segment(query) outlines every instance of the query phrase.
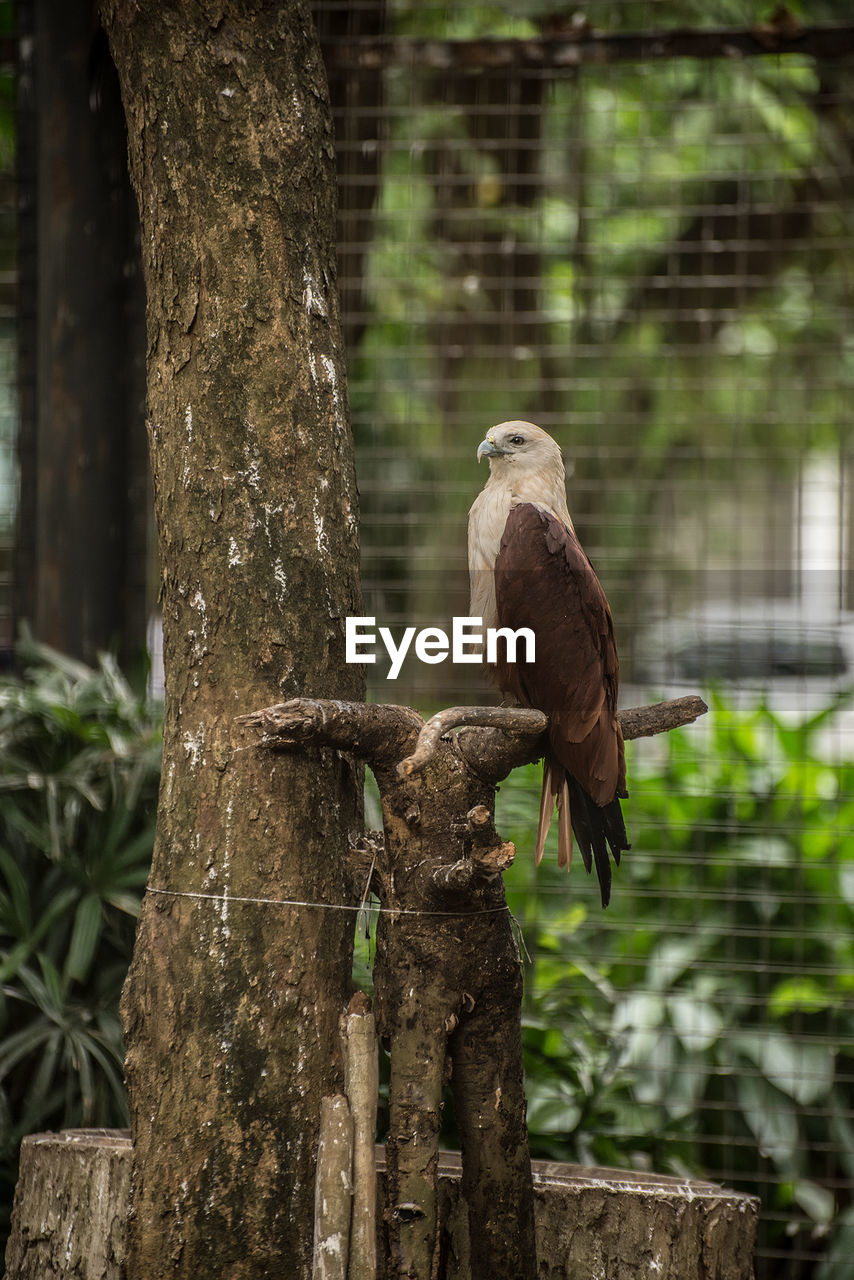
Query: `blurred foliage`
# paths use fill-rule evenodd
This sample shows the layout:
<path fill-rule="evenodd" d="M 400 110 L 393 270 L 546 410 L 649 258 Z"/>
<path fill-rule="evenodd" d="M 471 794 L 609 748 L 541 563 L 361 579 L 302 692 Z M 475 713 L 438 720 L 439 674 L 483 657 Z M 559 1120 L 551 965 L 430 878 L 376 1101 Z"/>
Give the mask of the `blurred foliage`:
<path fill-rule="evenodd" d="M 364 337 L 350 357 L 353 422 L 359 452 L 368 611 L 408 622 L 460 612 L 465 593 L 464 515 L 481 483 L 473 453 L 484 427 L 508 417 L 529 417 L 554 431 L 574 462 L 569 503 L 587 551 L 604 565 L 609 598 L 621 597 L 622 652 L 629 657 L 633 630 L 663 588 L 649 564 L 661 563 L 667 590 L 690 603 L 699 555 L 713 568 L 762 560 L 755 536 L 756 508 L 788 490 L 806 453 L 849 445 L 854 352 L 848 320 L 854 301 L 846 254 L 853 232 L 854 115 L 847 72 L 838 64 L 787 55 L 593 66 L 551 77 L 499 71 L 455 78 L 418 68 L 390 68 L 385 78 L 386 132 L 372 241 L 366 260 Z M 390 6 L 390 33 L 441 38 L 533 36 L 555 15 L 548 2 L 419 6 L 401 1 Z M 770 19 L 776 6 L 732 4 L 611 3 L 584 9 L 595 28 L 608 31 L 736 24 Z M 788 6 L 802 22 L 844 21 L 851 15 L 841 1 Z"/>
<path fill-rule="evenodd" d="M 648 766 L 635 757 L 626 815 L 633 846 L 617 872 L 611 906 L 603 913 L 578 864 L 568 879 L 546 860 L 535 873 L 528 856 L 537 809 L 539 770 L 517 770 L 502 787 L 496 813 L 500 831 L 519 845 L 518 863 L 506 877 L 509 900 L 534 963 L 528 972 L 524 1025 L 532 1150 L 538 1156 L 717 1178 L 759 1194 L 763 1202 L 762 1248 L 785 1256 L 828 1248 L 818 1272 L 786 1270 L 786 1276 L 815 1274 L 823 1280 L 851 1275 L 851 1186 L 854 1179 L 854 1078 L 854 764 L 829 765 L 813 748 L 835 706 L 798 728 L 784 725 L 764 707 L 738 716 L 717 700 L 708 728 L 673 732 Z"/>
<path fill-rule="evenodd" d="M 128 1124 L 118 999 L 131 956 L 136 915 L 151 859 L 160 765 L 161 715 L 138 700 L 112 660 L 104 656 L 97 671 L 27 641 L 18 652 L 24 675 L 0 679 L 0 1206 L 0 1226 L 8 1224 L 20 1141 L 28 1132 L 64 1128 Z"/>

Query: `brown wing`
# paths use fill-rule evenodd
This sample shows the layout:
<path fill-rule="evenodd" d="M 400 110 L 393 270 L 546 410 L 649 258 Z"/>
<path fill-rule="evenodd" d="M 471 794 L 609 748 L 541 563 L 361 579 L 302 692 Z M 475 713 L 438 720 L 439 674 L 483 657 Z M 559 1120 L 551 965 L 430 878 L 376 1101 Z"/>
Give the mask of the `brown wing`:
<path fill-rule="evenodd" d="M 535 662 L 499 663 L 497 675 L 501 689 L 515 694 L 522 703 L 544 711 L 550 717 L 549 734 L 553 754 L 600 807 L 625 794 L 625 766 L 622 736 L 616 717 L 619 668 L 611 612 L 601 585 L 575 534 L 558 519 L 527 503 L 513 508 L 507 520 L 495 567 L 498 626 L 513 628 L 530 627 L 535 634 Z"/>

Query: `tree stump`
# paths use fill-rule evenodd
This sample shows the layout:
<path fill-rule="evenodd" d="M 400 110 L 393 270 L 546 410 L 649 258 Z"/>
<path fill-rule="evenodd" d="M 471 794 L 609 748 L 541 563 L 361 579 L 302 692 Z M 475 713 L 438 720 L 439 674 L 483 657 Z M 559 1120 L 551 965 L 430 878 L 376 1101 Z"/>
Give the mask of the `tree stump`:
<path fill-rule="evenodd" d="M 6 1253 L 6 1280 L 124 1280 L 124 1269 L 132 1147 L 129 1132 L 99 1129 L 30 1135 L 23 1139 L 10 1235 Z"/>
<path fill-rule="evenodd" d="M 706 1181 L 541 1161 L 533 1161 L 538 1280 L 684 1280 L 751 1280 L 759 1200 Z M 443 1151 L 439 1166 L 442 1257 L 441 1280 L 472 1280 L 464 1207 L 460 1193 L 460 1160 L 458 1154 Z M 391 1280 L 390 1273 L 379 1273 L 379 1280 Z"/>
<path fill-rule="evenodd" d="M 708 1182 L 536 1161 L 533 1165 L 538 1263 L 540 1280 L 635 1280 L 648 1276 L 652 1280 L 751 1280 L 758 1202 L 753 1198 Z M 31 1136 L 24 1140 L 11 1234 L 6 1256 L 6 1280 L 123 1280 L 131 1147 L 127 1132 L 82 1130 Z M 460 1158 L 444 1151 L 439 1159 L 440 1280 L 471 1280 L 468 1216 L 460 1191 Z M 386 1226 L 379 1219 L 378 1280 L 389 1280 Z M 378 1149 L 378 1199 L 385 1198 L 384 1150 Z"/>

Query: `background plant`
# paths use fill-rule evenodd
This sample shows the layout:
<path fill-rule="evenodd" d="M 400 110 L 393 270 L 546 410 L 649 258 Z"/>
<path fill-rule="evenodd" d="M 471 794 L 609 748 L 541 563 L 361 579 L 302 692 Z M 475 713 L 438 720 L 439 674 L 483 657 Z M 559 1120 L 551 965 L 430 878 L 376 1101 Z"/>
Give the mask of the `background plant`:
<path fill-rule="evenodd" d="M 634 848 L 624 858 L 608 913 L 600 913 L 595 894 L 574 869 L 569 881 L 544 863 L 535 876 L 527 858 L 537 770 L 517 771 L 503 787 L 499 801 L 499 828 L 518 841 L 521 855 L 508 879 L 509 897 L 534 962 L 527 984 L 525 1042 L 529 1087 L 529 1124 L 534 1154 L 575 1161 L 624 1165 L 718 1178 L 759 1194 L 764 1203 L 764 1248 L 792 1260 L 800 1248 L 828 1244 L 820 1278 L 854 1276 L 851 1254 L 852 1211 L 846 1190 L 854 1174 L 854 1138 L 849 1123 L 854 1077 L 854 942 L 850 929 L 854 889 L 854 765 L 831 765 L 817 755 L 814 741 L 835 707 L 797 728 L 784 725 L 764 707 L 740 716 L 716 699 L 708 730 L 672 733 L 652 765 L 636 759 L 628 815 Z"/>
<path fill-rule="evenodd" d="M 18 653 L 24 674 L 0 681 L 0 1201 L 7 1219 L 14 1187 L 19 1141 L 28 1132 L 65 1127 L 127 1124 L 118 1000 L 132 951 L 134 923 L 151 858 L 160 760 L 160 713 L 136 696 L 111 658 L 103 657 L 96 671 L 28 641 Z"/>

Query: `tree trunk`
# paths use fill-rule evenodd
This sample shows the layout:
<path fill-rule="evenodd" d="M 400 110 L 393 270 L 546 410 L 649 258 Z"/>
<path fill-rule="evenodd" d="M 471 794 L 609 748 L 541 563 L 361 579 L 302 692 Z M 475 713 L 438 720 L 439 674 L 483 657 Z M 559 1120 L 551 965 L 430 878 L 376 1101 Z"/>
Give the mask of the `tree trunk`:
<path fill-rule="evenodd" d="M 424 723 L 414 711 L 402 707 L 302 699 L 244 717 L 243 724 L 264 731 L 263 745 L 321 743 L 354 750 L 372 766 L 382 799 L 384 834 L 361 853 L 362 875 L 380 899 L 374 978 L 376 1025 L 390 1051 L 387 1203 L 385 1212 L 391 1273 L 401 1280 L 436 1280 L 440 1264 L 438 1165 L 444 1083 L 451 1083 L 462 1146 L 463 1188 L 469 1215 L 473 1280 L 532 1280 L 536 1275 L 533 1196 L 526 1125 L 521 1040 L 522 976 L 500 873 L 513 861 L 513 846 L 501 842 L 492 823 L 495 790 L 486 771 L 470 768 L 454 742 L 437 737 L 419 764 L 410 764 Z M 541 735 L 544 717 L 534 712 L 534 733 L 524 737 L 527 747 Z M 504 722 L 516 725 L 516 713 L 504 709 Z"/>
<path fill-rule="evenodd" d="M 361 695 L 361 676 L 344 662 L 343 617 L 359 612 L 356 496 L 334 275 L 335 193 L 332 143 L 324 72 L 307 5 L 106 0 L 105 15 L 127 114 L 132 178 L 140 206 L 147 299 L 149 430 L 161 555 L 166 693 L 163 771 L 154 862 L 123 1002 L 135 1157 L 127 1278 L 310 1275 L 314 1166 L 321 1097 L 342 1087 L 338 1027 L 350 974 L 353 919 L 349 912 L 318 907 L 349 901 L 343 858 L 349 831 L 360 827 L 360 774 L 343 755 L 319 748 L 274 758 L 231 748 L 235 715 L 296 692 L 337 698 Z"/>

